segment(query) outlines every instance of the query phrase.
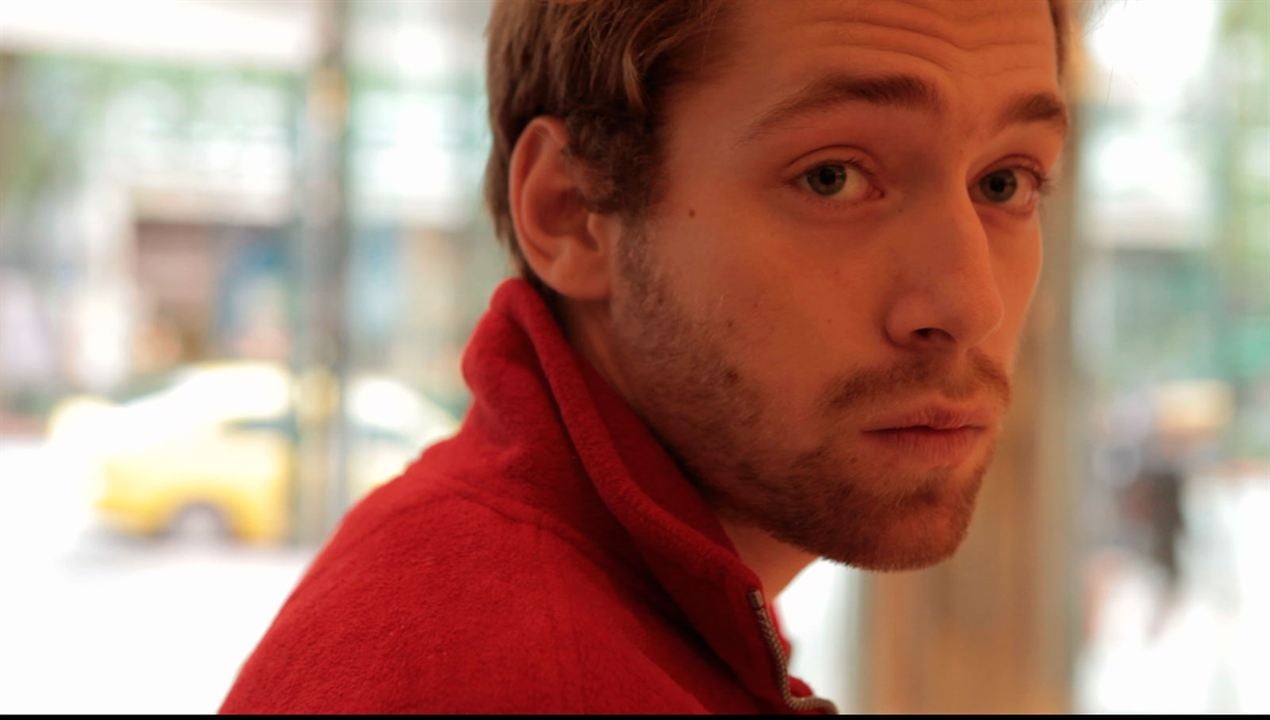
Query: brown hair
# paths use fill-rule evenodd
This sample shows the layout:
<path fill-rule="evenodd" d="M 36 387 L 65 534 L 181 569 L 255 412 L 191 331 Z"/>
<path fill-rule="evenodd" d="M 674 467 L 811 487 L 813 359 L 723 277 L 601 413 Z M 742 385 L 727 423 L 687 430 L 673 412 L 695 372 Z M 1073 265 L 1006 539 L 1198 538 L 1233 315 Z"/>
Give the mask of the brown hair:
<path fill-rule="evenodd" d="M 594 180 L 585 201 L 596 212 L 619 213 L 626 219 L 637 219 L 657 201 L 659 188 L 661 109 L 670 90 L 709 71 L 708 61 L 714 59 L 708 40 L 726 5 L 726 0 L 496 0 L 488 26 L 487 91 L 493 143 L 485 174 L 485 196 L 499 239 L 506 244 L 521 275 L 544 289 L 527 265 L 515 237 L 508 197 L 510 156 L 519 136 L 531 120 L 542 114 L 561 118 L 572 142 L 568 150 Z M 1061 73 L 1066 49 L 1068 0 L 1050 0 Z"/>
<path fill-rule="evenodd" d="M 487 88 L 493 143 L 485 174 L 485 195 L 499 239 L 506 243 L 522 276 L 534 280 L 516 241 L 510 213 L 508 193 L 510 155 L 522 131 L 531 120 L 544 114 L 562 119 L 571 141 L 568 151 L 595 179 L 585 200 L 596 212 L 619 213 L 628 218 L 639 217 L 656 199 L 660 116 L 659 109 L 670 89 L 702 74 L 707 58 L 706 39 L 724 4 L 718 0 L 584 0 L 577 2 L 538 0 L 501 0 L 495 4 L 488 28 Z"/>

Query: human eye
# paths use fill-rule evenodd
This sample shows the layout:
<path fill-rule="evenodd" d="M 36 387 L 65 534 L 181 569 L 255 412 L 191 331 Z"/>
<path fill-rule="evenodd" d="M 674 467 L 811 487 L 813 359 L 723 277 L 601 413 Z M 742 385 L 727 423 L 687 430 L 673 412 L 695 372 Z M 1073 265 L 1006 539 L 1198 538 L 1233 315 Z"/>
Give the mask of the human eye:
<path fill-rule="evenodd" d="M 1026 215 L 1032 212 L 1041 197 L 1049 191 L 1051 183 L 1045 173 L 1037 167 L 1026 165 L 1015 165 L 994 170 L 982 176 L 972 185 L 971 194 L 975 201 L 992 205 L 1017 214 Z"/>
<path fill-rule="evenodd" d="M 867 173 L 858 162 L 850 160 L 830 160 L 820 162 L 801 172 L 792 180 L 798 189 L 811 194 L 811 199 L 822 203 L 843 204 L 850 204 L 870 199 L 877 194 L 876 190 Z"/>

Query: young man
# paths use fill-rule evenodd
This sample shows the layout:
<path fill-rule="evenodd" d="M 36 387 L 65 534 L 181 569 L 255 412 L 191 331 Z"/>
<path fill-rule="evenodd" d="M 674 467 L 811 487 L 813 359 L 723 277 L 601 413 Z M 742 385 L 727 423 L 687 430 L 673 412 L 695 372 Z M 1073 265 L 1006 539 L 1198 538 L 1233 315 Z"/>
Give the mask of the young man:
<path fill-rule="evenodd" d="M 1013 354 L 1040 268 L 1037 201 L 1062 148 L 1067 119 L 1059 88 L 1064 15 L 1047 0 L 790 0 L 512 0 L 496 5 L 490 27 L 489 86 L 494 145 L 487 178 L 490 209 L 523 275 L 500 286 L 463 359 L 474 402 L 457 437 L 429 449 L 406 473 L 353 508 L 246 664 L 222 709 L 231 712 L 827 712 L 834 708 L 786 673 L 788 652 L 769 601 L 816 556 L 876 571 L 924 567 L 950 556 L 964 536 L 1009 396 Z"/>

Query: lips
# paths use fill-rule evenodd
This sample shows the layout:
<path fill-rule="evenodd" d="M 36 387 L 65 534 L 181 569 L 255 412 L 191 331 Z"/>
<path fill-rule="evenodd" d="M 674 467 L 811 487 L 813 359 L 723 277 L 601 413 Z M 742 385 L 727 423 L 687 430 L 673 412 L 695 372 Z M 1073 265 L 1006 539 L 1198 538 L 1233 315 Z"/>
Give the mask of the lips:
<path fill-rule="evenodd" d="M 885 416 L 871 423 L 863 434 L 871 445 L 906 463 L 916 463 L 927 466 L 956 466 L 970 456 L 995 423 L 996 416 L 989 407 L 981 406 L 958 406 L 949 404 L 933 403 L 911 408 Z"/>
<path fill-rule="evenodd" d="M 950 431 L 964 429 L 986 430 L 994 424 L 996 416 L 989 407 L 981 406 L 959 406 L 948 404 L 933 403 L 915 407 L 888 415 L 871 422 L 865 432 L 881 432 L 914 429 L 923 429 L 935 431 Z"/>

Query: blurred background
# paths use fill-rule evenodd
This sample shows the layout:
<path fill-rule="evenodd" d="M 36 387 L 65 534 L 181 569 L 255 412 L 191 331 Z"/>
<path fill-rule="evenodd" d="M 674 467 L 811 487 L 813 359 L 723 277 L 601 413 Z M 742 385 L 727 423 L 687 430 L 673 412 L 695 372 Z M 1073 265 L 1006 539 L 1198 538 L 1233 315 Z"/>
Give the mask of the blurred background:
<path fill-rule="evenodd" d="M 211 712 L 335 522 L 368 490 L 393 477 L 428 444 L 452 432 L 468 403 L 457 365 L 469 333 L 508 266 L 479 203 L 488 140 L 483 92 L 485 0 L 0 0 L 0 578 L 0 712 Z M 1270 0 L 1113 0 L 1078 3 L 1068 88 L 1076 123 L 1059 190 L 1045 209 L 1046 267 L 1020 363 L 1020 396 L 964 551 L 948 566 L 903 575 L 871 576 L 818 562 L 779 601 L 795 645 L 795 670 L 846 711 L 1270 712 L 1270 196 Z"/>

